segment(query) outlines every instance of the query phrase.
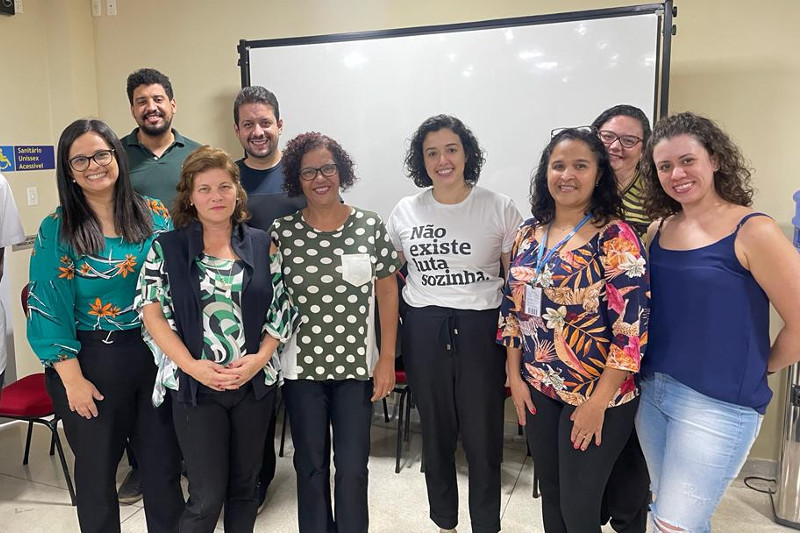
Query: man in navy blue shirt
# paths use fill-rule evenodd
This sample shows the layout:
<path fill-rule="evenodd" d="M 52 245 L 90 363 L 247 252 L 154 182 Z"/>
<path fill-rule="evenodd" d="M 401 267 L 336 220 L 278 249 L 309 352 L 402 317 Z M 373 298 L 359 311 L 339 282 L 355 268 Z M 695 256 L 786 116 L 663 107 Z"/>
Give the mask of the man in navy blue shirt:
<path fill-rule="evenodd" d="M 248 195 L 247 207 L 252 217 L 248 222 L 251 226 L 268 231 L 274 219 L 291 214 L 305 207 L 305 197 L 301 196 L 290 198 L 283 189 L 284 178 L 279 141 L 283 125 L 277 99 L 272 92 L 261 86 L 250 86 L 241 90 L 234 103 L 234 130 L 245 152 L 245 157 L 237 162 L 240 172 L 242 184 Z M 274 477 L 276 466 L 275 443 L 275 414 L 273 411 L 266 442 L 263 465 L 259 477 L 260 514 L 265 504 L 267 488 Z"/>
<path fill-rule="evenodd" d="M 251 86 L 241 90 L 234 103 L 234 130 L 245 152 L 245 157 L 237 162 L 240 170 L 242 184 L 248 194 L 248 209 L 252 215 L 250 225 L 267 231 L 275 218 L 285 216 L 305 207 L 305 197 L 290 198 L 283 190 L 283 166 L 281 160 L 282 154 L 279 143 L 283 125 L 277 99 L 272 92 L 261 86 Z"/>

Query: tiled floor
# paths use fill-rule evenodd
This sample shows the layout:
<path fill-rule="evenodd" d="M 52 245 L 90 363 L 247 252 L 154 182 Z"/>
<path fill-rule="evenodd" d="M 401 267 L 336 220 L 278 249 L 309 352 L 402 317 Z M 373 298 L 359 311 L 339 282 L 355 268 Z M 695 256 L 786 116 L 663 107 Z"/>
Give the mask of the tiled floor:
<path fill-rule="evenodd" d="M 44 427 L 35 428 L 30 463 L 26 468 L 21 465 L 25 436 L 25 425 L 9 424 L 0 428 L 0 531 L 7 533 L 71 533 L 79 531 L 74 508 L 70 506 L 65 482 L 56 457 L 48 457 L 49 433 Z M 395 424 L 385 424 L 380 417 L 376 417 L 372 433 L 372 453 L 370 463 L 370 516 L 372 532 L 438 532 L 437 528 L 429 521 L 424 478 L 420 471 L 421 440 L 419 434 L 413 434 L 410 444 L 404 451 L 401 473 L 394 474 Z M 542 532 L 540 500 L 532 498 L 532 467 L 530 458 L 526 457 L 524 441 L 510 427 L 506 437 L 502 478 L 502 526 L 504 532 L 517 533 Z M 714 532 L 790 532 L 795 530 L 774 525 L 768 496 L 747 489 L 738 479 L 727 493 L 714 518 Z M 277 533 L 297 531 L 295 488 L 291 443 L 287 442 L 286 457 L 278 458 L 278 468 L 267 506 L 256 522 L 255 531 Z M 140 505 L 121 506 L 122 532 L 127 533 L 146 532 L 144 513 Z M 459 533 L 468 533 L 466 465 L 462 454 L 459 461 L 459 488 L 461 505 Z M 122 467 L 117 478 L 120 482 L 127 471 Z M 607 525 L 603 532 L 612 531 Z M 217 530 L 222 531 L 221 520 Z"/>

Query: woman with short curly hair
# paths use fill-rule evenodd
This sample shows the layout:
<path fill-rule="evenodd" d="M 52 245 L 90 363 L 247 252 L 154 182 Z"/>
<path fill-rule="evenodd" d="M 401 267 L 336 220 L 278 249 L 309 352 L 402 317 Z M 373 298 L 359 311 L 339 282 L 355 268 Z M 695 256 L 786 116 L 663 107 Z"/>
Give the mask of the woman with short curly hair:
<path fill-rule="evenodd" d="M 494 341 L 502 285 L 501 266 L 507 267 L 508 253 L 521 217 L 510 198 L 476 185 L 486 158 L 475 136 L 460 119 L 447 115 L 437 115 L 424 120 L 412 137 L 405 162 L 408 177 L 424 191 L 399 201 L 387 225 L 395 247 L 409 267 L 403 295 L 406 304 L 402 340 L 404 366 L 421 418 L 424 446 L 425 472 L 431 518 L 444 532 L 456 528 L 458 517 L 458 497 L 454 454 L 460 433 L 469 465 L 469 503 L 472 531 L 486 533 L 500 531 L 500 464 L 502 457 L 502 440 L 505 369 L 505 357 Z"/>
<path fill-rule="evenodd" d="M 272 239 L 283 258 L 285 279 L 301 316 L 300 328 L 280 354 L 284 377 L 283 392 L 292 429 L 299 529 L 301 533 L 331 532 L 367 532 L 369 527 L 368 472 L 372 402 L 382 400 L 393 390 L 398 304 L 396 272 L 398 261 L 379 215 L 341 202 L 339 193 L 356 182 L 353 160 L 336 140 L 317 132 L 307 132 L 291 140 L 283 153 L 285 188 L 290 196 L 305 195 L 307 206 L 296 213 L 275 220 L 271 229 Z M 376 342 L 375 312 L 380 316 L 380 348 Z M 335 466 L 333 497 L 331 502 L 331 447 Z"/>
<path fill-rule="evenodd" d="M 636 423 L 640 441 L 647 461 L 654 500 L 650 512 L 656 531 L 711 532 L 710 518 L 731 480 L 738 474 L 755 439 L 771 395 L 766 376 L 800 360 L 800 280 L 800 257 L 772 218 L 751 209 L 750 171 L 738 147 L 713 121 L 692 113 L 682 113 L 659 120 L 643 156 L 643 173 L 647 183 L 646 208 L 655 220 L 648 233 L 652 280 L 652 309 L 649 345 L 642 369 L 642 397 Z M 769 321 L 770 302 L 785 323 L 770 348 Z"/>

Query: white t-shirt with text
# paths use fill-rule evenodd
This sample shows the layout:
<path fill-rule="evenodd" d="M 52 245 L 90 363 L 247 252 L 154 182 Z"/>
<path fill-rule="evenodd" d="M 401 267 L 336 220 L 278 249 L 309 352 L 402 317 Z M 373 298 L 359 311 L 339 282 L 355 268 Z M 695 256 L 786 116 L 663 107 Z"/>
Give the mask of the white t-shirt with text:
<path fill-rule="evenodd" d="M 436 201 L 430 189 L 401 200 L 390 215 L 386 228 L 396 250 L 403 253 L 408 264 L 408 274 L 403 294 L 405 301 L 413 307 L 436 306 L 460 309 L 482 310 L 495 308 L 500 305 L 503 280 L 500 276 L 500 254 L 510 252 L 518 228 L 522 219 L 512 200 L 506 196 L 475 185 L 465 200 L 457 204 L 443 204 Z"/>

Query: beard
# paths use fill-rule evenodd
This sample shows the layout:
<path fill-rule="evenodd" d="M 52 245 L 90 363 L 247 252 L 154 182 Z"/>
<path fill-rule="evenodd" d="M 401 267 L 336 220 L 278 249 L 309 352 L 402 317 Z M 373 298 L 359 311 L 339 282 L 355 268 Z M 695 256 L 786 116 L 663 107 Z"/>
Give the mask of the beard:
<path fill-rule="evenodd" d="M 154 137 L 162 135 L 171 130 L 171 118 L 167 119 L 163 114 L 159 113 L 157 115 L 163 119 L 161 125 L 152 125 L 147 122 L 147 118 L 153 114 L 151 113 L 143 117 L 139 127 L 142 132 L 149 136 L 153 136 Z"/>
<path fill-rule="evenodd" d="M 266 151 L 254 151 L 250 144 L 249 139 L 244 148 L 245 152 L 251 157 L 258 159 L 267 159 L 275 153 L 276 149 L 276 144 L 268 140 Z"/>

